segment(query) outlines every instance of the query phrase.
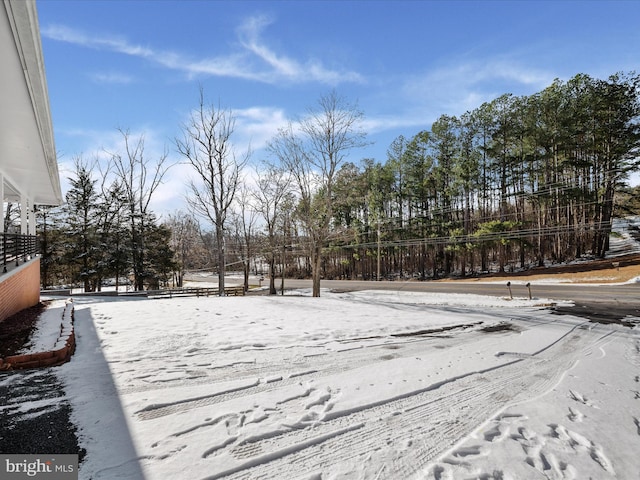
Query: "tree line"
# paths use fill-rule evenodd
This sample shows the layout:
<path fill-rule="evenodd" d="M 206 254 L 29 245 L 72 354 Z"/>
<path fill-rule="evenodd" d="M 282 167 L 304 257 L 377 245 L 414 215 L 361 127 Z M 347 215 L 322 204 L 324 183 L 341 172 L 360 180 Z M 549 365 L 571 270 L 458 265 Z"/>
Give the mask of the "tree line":
<path fill-rule="evenodd" d="M 603 81 L 579 74 L 566 82 L 558 80 L 541 92 L 528 96 L 504 95 L 458 117 L 443 115 L 436 120 L 429 131 L 422 131 L 408 139 L 400 136 L 391 144 L 385 164 L 368 159 L 363 166 L 345 165 L 338 178 L 337 223 L 352 239 L 334 243 L 337 253 L 332 268 L 342 265 L 343 276 L 404 275 L 435 278 L 454 273 L 464 276 L 471 271 L 487 271 L 495 266 L 497 270 L 573 260 L 587 254 L 602 257 L 607 252 L 616 197 L 631 172 L 638 169 L 640 132 L 639 76 L 616 74 Z M 383 261 L 377 268 L 353 260 L 368 257 Z"/>
<path fill-rule="evenodd" d="M 185 271 L 202 268 L 216 270 L 223 292 L 225 267 L 244 270 L 246 287 L 250 270 L 269 272 L 271 293 L 275 293 L 275 275 L 313 278 L 313 295 L 320 295 L 320 278 L 430 278 L 527 267 L 571 260 L 587 255 L 605 256 L 612 220 L 628 175 L 638 169 L 640 137 L 640 76 L 620 73 L 603 80 L 580 74 L 565 82 L 557 80 L 540 92 L 529 96 L 503 95 L 459 116 L 441 115 L 428 130 L 394 139 L 383 162 L 372 158 L 353 163 L 346 160 L 368 141 L 362 128 L 363 112 L 334 91 L 324 96 L 303 117 L 280 129 L 268 145 L 266 157 L 250 164 L 251 151 L 239 152 L 233 142 L 235 119 L 233 112 L 207 102 L 201 89 L 199 104 L 175 141 L 176 150 L 195 173 L 188 187 L 189 214 L 176 212 L 160 223 L 148 207 L 151 197 L 167 171 L 167 154 L 150 162 L 144 155 L 144 138 L 135 140 L 123 130 L 124 152 L 111 154 L 107 169 L 95 178 L 89 165 L 78 160 L 65 207 L 43 218 L 43 283 L 59 283 L 62 278 L 82 281 L 86 289 L 98 289 L 102 278 L 131 276 L 135 289 L 171 281 L 180 285 Z M 624 196 L 627 207 L 637 198 L 633 192 Z"/>

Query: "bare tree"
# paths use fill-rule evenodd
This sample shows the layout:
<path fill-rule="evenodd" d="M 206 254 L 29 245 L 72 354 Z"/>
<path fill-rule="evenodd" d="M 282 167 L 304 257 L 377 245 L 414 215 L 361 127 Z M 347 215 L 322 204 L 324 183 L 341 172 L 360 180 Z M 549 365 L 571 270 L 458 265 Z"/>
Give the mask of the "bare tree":
<path fill-rule="evenodd" d="M 319 297 L 323 249 L 330 237 L 333 214 L 333 191 L 336 174 L 350 150 L 366 146 L 366 133 L 361 129 L 362 113 L 356 105 L 350 104 L 342 97 L 333 91 L 319 99 L 317 109 L 310 109 L 307 115 L 300 123 L 300 133 L 296 134 L 291 125 L 279 132 L 270 145 L 270 150 L 292 174 L 296 182 L 300 202 L 298 212 L 309 240 L 309 248 L 312 265 L 313 297 Z"/>
<path fill-rule="evenodd" d="M 321 249 L 316 250 L 314 245 L 321 245 L 320 240 L 317 235 L 319 229 L 316 225 L 316 217 L 313 213 L 312 204 L 315 193 L 320 190 L 320 178 L 312 169 L 312 165 L 304 148 L 301 136 L 297 136 L 291 123 L 285 128 L 279 129 L 278 134 L 273 138 L 268 147 L 270 151 L 279 161 L 281 166 L 291 174 L 293 187 L 297 200 L 296 216 L 299 220 L 308 238 L 306 245 L 309 255 L 312 259 L 312 265 L 315 265 L 314 259 L 314 253 L 319 253 Z M 315 296 L 316 288 L 316 282 L 315 271 L 311 271 L 314 281 L 313 290 Z M 318 272 L 317 291 L 319 296 L 319 269 Z"/>
<path fill-rule="evenodd" d="M 287 269 L 288 257 L 287 252 L 294 249 L 292 233 L 295 231 L 295 224 L 293 214 L 295 210 L 295 197 L 289 185 L 289 187 L 286 194 L 280 204 L 279 211 L 280 209 L 278 225 L 282 233 L 281 269 L 282 267 L 281 284 L 281 295 L 284 295 L 285 287 L 285 273 Z"/>
<path fill-rule="evenodd" d="M 165 149 L 158 160 L 153 162 L 144 155 L 144 135 L 132 140 L 129 130 L 118 129 L 123 137 L 125 150 L 124 155 L 112 152 L 111 156 L 117 177 L 123 190 L 131 233 L 132 262 L 135 290 L 143 290 L 145 278 L 145 259 L 146 255 L 144 239 L 147 224 L 151 219 L 151 212 L 149 207 L 153 194 L 160 185 L 165 174 L 170 167 L 167 163 L 168 153 Z"/>
<path fill-rule="evenodd" d="M 196 219 L 191 216 L 181 211 L 177 211 L 169 215 L 164 224 L 168 227 L 171 232 L 170 246 L 175 253 L 176 270 L 174 273 L 174 283 L 179 287 L 183 287 L 183 284 L 185 272 L 191 269 L 201 268 L 204 259 L 206 263 L 206 256 L 203 251 L 204 248 L 201 236 L 200 227 Z"/>
<path fill-rule="evenodd" d="M 188 124 L 182 125 L 183 136 L 175 141 L 178 151 L 196 171 L 196 179 L 189 182 L 189 195 L 187 199 L 190 206 L 195 213 L 208 219 L 214 225 L 218 250 L 218 275 L 220 296 L 224 296 L 225 250 L 224 237 L 228 213 L 234 200 L 240 181 L 240 174 L 250 155 L 250 149 L 238 157 L 231 139 L 235 126 L 235 118 L 232 111 L 206 104 L 203 91 L 201 88 L 199 106 L 192 114 Z"/>
<path fill-rule="evenodd" d="M 250 261 L 253 255 L 255 231 L 258 213 L 254 207 L 251 196 L 252 192 L 246 184 L 243 184 L 239 187 L 237 199 L 237 212 L 234 213 L 234 223 L 240 258 L 243 265 L 244 287 L 245 292 L 248 291 L 249 285 Z"/>
<path fill-rule="evenodd" d="M 253 194 L 257 210 L 264 219 L 267 238 L 265 253 L 266 259 L 269 265 L 269 293 L 273 295 L 277 294 L 275 286 L 275 265 L 277 256 L 279 252 L 278 246 L 277 229 L 282 215 L 282 205 L 291 193 L 291 177 L 287 170 L 281 166 L 276 166 L 264 163 L 265 170 L 257 172 L 257 187 Z M 283 234 L 280 247 L 284 249 L 284 236 Z"/>

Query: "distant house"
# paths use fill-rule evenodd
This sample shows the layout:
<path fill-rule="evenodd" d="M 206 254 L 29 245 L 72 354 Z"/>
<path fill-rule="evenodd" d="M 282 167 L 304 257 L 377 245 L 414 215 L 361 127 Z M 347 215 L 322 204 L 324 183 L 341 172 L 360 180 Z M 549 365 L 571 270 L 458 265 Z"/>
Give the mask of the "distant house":
<path fill-rule="evenodd" d="M 0 200 L 0 314 L 0 321 L 23 309 L 39 303 L 40 281 L 40 264 L 36 248 L 36 225 L 34 209 L 37 205 L 60 205 L 62 200 L 40 35 L 35 0 L 1 0 L 0 5 Z M 8 203 L 20 206 L 20 225 L 18 229 L 5 229 L 5 217 Z"/>

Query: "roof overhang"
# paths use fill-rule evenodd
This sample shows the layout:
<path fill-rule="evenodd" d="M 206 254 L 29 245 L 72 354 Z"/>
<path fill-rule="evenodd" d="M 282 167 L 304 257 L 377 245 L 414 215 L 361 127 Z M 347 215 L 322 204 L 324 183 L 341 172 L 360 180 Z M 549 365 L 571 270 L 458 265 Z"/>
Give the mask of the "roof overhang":
<path fill-rule="evenodd" d="M 0 173 L 4 180 L 5 199 L 19 202 L 22 195 L 28 198 L 33 204 L 58 205 L 62 203 L 62 198 L 41 43 L 35 0 L 3 0 L 0 5 Z"/>

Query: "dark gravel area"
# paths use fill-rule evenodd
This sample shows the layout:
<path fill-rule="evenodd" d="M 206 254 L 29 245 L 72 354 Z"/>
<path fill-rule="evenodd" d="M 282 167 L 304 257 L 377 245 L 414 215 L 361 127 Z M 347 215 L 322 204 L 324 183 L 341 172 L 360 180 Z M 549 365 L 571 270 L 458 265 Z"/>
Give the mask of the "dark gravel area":
<path fill-rule="evenodd" d="M 2 412 L 0 419 L 0 454 L 79 454 L 81 461 L 85 453 L 79 446 L 75 427 L 70 421 L 71 410 L 62 386 L 52 369 L 17 371 L 0 373 L 0 408 Z"/>
<path fill-rule="evenodd" d="M 0 454 L 79 454 L 80 460 L 85 456 L 84 450 L 79 448 L 76 429 L 70 420 L 71 408 L 65 397 L 64 389 L 53 368 L 0 372 Z M 42 302 L 35 306 L 24 310 L 0 323 L 0 358 L 16 354 L 27 345 L 40 315 L 47 308 L 47 302 Z"/>

